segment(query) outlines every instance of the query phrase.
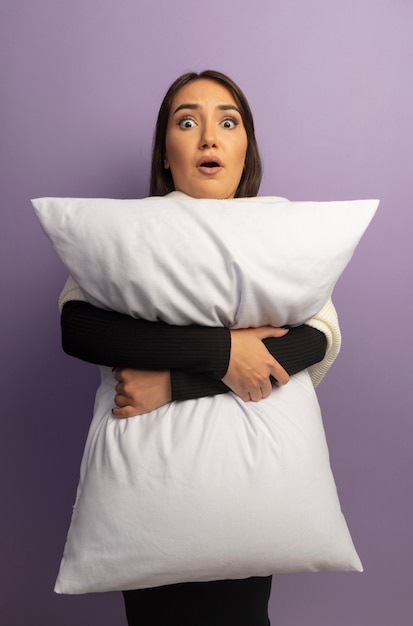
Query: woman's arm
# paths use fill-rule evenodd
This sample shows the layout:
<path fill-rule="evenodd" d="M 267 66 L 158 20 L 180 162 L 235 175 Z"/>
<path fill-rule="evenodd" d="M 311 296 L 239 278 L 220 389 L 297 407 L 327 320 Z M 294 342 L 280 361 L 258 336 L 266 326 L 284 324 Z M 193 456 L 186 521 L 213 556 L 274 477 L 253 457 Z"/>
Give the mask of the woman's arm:
<path fill-rule="evenodd" d="M 102 365 L 134 367 L 134 368 L 179 370 L 185 375 L 186 370 L 192 374 L 204 374 L 218 381 L 234 371 L 235 351 L 231 341 L 230 330 L 223 328 L 179 327 L 133 319 L 128 316 L 96 308 L 87 303 L 83 293 L 70 275 L 59 297 L 59 308 L 62 314 L 62 339 L 63 347 L 67 353 L 87 361 Z M 279 329 L 260 338 L 272 338 L 267 341 L 267 346 L 275 359 L 283 360 L 289 372 L 298 371 L 307 367 L 309 362 L 318 363 L 317 355 L 312 356 L 314 335 L 304 326 L 305 331 L 298 344 L 293 337 L 279 345 L 272 339 L 280 336 Z M 314 323 L 316 328 L 328 336 L 328 354 L 331 347 L 330 329 L 324 322 L 323 316 Z M 247 368 L 253 357 L 263 356 L 263 343 L 257 338 L 252 355 L 247 352 Z M 286 372 L 277 361 L 275 377 L 285 378 Z M 245 335 L 245 331 L 231 331 L 234 336 L 236 332 L 239 346 L 239 336 Z M 339 324 L 335 316 L 337 330 Z M 323 342 L 323 337 L 318 337 L 319 341 Z M 266 350 L 263 358 L 267 358 Z M 305 354 L 309 348 L 310 354 Z"/>
<path fill-rule="evenodd" d="M 233 366 L 235 337 L 245 335 L 248 331 L 231 331 L 221 328 L 179 327 L 133 319 L 125 315 L 100 309 L 81 301 L 69 301 L 63 305 L 61 321 L 63 347 L 67 353 L 87 361 L 103 365 L 130 368 L 128 372 L 118 373 L 118 382 L 114 413 L 118 417 L 126 417 L 149 411 L 173 400 L 182 400 L 234 391 L 246 400 L 265 398 L 264 386 L 270 387 L 268 369 L 260 373 L 264 379 L 263 386 L 251 383 L 250 364 L 255 360 L 261 367 L 262 353 L 267 361 L 270 354 L 275 360 L 270 366 L 274 376 L 284 383 L 288 380 L 287 374 L 293 374 L 323 359 L 326 343 L 325 335 L 318 330 L 305 325 L 291 329 L 282 338 L 268 337 L 251 344 L 254 359 L 239 357 Z M 253 337 L 260 329 L 250 330 Z"/>
<path fill-rule="evenodd" d="M 323 332 L 310 326 L 302 325 L 290 329 L 287 335 L 279 338 L 269 338 L 262 341 L 271 354 L 284 368 L 290 376 L 295 374 L 323 360 L 326 354 L 327 340 Z M 220 394 L 228 392 L 229 388 L 220 380 L 214 380 L 204 374 L 193 374 L 180 370 L 171 370 L 170 374 L 172 399 L 182 400 Z"/>
<path fill-rule="evenodd" d="M 324 358 L 327 341 L 325 335 L 317 329 L 304 325 L 296 328 L 290 329 L 289 333 L 277 339 L 271 338 L 259 340 L 258 352 L 254 341 L 259 333 L 266 333 L 266 329 L 231 330 L 232 346 L 230 364 L 233 359 L 234 347 L 237 343 L 237 337 L 241 336 L 241 353 L 245 349 L 249 364 L 245 365 L 242 358 L 235 362 L 235 366 L 230 366 L 223 381 L 214 380 L 204 374 L 195 374 L 178 370 L 162 371 L 127 369 L 116 370 L 115 377 L 117 382 L 113 413 L 117 418 L 125 418 L 148 412 L 174 400 L 185 400 L 225 393 L 232 390 L 244 400 L 260 400 L 271 393 L 272 385 L 268 371 L 263 370 L 261 360 L 268 363 L 272 358 L 264 344 L 270 348 L 289 370 L 277 370 L 280 384 L 285 384 L 288 380 L 288 374 L 293 374 Z M 244 334 L 248 334 L 253 341 L 244 343 Z M 231 388 L 224 383 L 228 377 L 233 384 Z M 254 358 L 248 358 L 252 352 Z"/>
<path fill-rule="evenodd" d="M 173 326 L 160 322 L 150 322 L 133 318 L 116 312 L 100 309 L 82 301 L 69 301 L 64 304 L 61 315 L 62 345 L 65 352 L 70 355 L 89 362 L 110 367 L 123 367 L 152 370 L 171 370 L 176 369 L 205 374 L 212 378 L 219 380 L 224 376 L 228 368 L 231 339 L 229 330 L 225 328 L 217 328 L 190 326 Z"/>
<path fill-rule="evenodd" d="M 238 331 L 230 331 L 224 328 L 200 327 L 195 326 L 183 327 L 134 319 L 122 314 L 97 308 L 85 302 L 69 301 L 63 307 L 61 319 L 63 348 L 66 353 L 89 362 L 112 367 L 152 370 L 172 370 L 172 394 L 174 399 L 182 399 L 180 392 L 187 398 L 187 386 L 193 376 L 195 398 L 209 394 L 213 388 L 222 393 L 229 389 L 219 381 L 226 375 L 230 363 L 231 339 Z M 325 335 L 317 329 L 304 325 L 291 329 L 282 337 L 269 337 L 263 340 L 265 347 L 290 375 L 322 360 L 326 345 Z M 211 387 L 214 380 L 220 384 Z"/>
<path fill-rule="evenodd" d="M 70 276 L 59 298 L 59 307 L 62 313 L 62 343 L 67 353 L 87 361 L 107 366 L 122 365 L 139 371 L 139 382 L 145 369 L 151 380 L 156 370 L 161 370 L 165 401 L 226 392 L 230 388 L 246 399 L 258 399 L 269 394 L 269 374 L 283 383 L 287 382 L 288 374 L 274 357 L 284 361 L 291 374 L 319 361 L 317 351 L 324 348 L 323 333 L 319 331 L 315 346 L 314 339 L 316 334 L 303 325 L 299 340 L 295 330 L 291 340 L 279 343 L 277 339 L 286 331 L 270 328 L 229 331 L 223 328 L 179 327 L 133 319 L 128 316 L 94 307 L 86 302 L 83 293 Z M 229 387 L 218 380 L 224 376 Z M 145 390 L 150 381 L 145 380 Z M 261 339 L 266 341 L 268 350 Z M 168 369 L 166 378 L 164 368 Z"/>

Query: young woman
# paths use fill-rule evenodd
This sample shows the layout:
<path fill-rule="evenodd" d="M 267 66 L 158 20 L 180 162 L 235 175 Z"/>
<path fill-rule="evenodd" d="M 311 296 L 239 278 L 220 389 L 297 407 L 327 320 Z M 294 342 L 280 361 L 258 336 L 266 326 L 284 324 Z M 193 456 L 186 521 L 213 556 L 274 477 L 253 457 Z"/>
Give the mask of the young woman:
<path fill-rule="evenodd" d="M 74 281 L 69 279 L 61 295 L 63 348 L 67 353 L 87 361 L 116 368 L 117 385 L 113 413 L 117 418 L 126 418 L 147 412 L 172 401 L 233 392 L 246 401 L 259 401 L 271 394 L 272 384 L 287 384 L 290 375 L 318 363 L 316 375 L 320 379 L 334 358 L 339 346 L 339 333 L 334 308 L 328 304 L 323 319 L 290 330 L 267 327 L 235 330 L 194 326 L 179 327 L 133 319 L 119 313 L 98 309 L 87 303 Z M 211 70 L 200 74 L 190 73 L 179 77 L 169 89 L 160 108 L 155 132 L 151 174 L 150 195 L 185 195 L 197 198 L 226 199 L 257 196 L 262 174 L 252 116 L 247 100 L 237 85 L 225 75 Z M 213 581 L 205 583 L 185 583 L 149 589 L 123 592 L 129 625 L 208 626 L 267 626 L 271 577 L 255 578 L 240 580 Z M 329 342 L 322 331 L 329 328 Z M 330 340 L 332 327 L 335 341 Z"/>

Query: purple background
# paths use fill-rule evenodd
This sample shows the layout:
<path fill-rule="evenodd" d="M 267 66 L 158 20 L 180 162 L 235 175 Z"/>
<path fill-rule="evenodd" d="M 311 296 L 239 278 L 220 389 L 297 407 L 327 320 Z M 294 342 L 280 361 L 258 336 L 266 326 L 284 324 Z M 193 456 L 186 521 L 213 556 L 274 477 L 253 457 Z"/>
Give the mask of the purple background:
<path fill-rule="evenodd" d="M 345 339 L 341 355 L 319 391 L 341 503 L 366 570 L 363 574 L 316 574 L 277 576 L 270 605 L 273 624 L 282 626 L 411 626 L 412 622 L 412 365 L 412 229 L 411 189 L 413 153 L 412 110 L 413 4 L 407 0 L 258 0 L 247 4 L 228 0 L 158 2 L 154 0 L 2 0 L 0 7 L 1 119 L 1 306 L 2 402 L 1 469 L 2 492 L 0 581 L 1 597 L 0 622 L 6 625 L 79 626 L 124 624 L 121 595 L 57 596 L 52 590 L 65 538 L 77 482 L 79 464 L 90 417 L 97 374 L 96 369 L 61 353 L 56 298 L 67 274 L 37 224 L 28 198 L 46 195 L 140 197 L 147 194 L 148 161 L 155 115 L 165 89 L 179 73 L 211 67 L 228 73 L 243 86 L 253 108 L 266 171 L 261 193 L 283 195 L 293 199 L 341 199 L 380 197 L 380 209 L 334 294 Z"/>

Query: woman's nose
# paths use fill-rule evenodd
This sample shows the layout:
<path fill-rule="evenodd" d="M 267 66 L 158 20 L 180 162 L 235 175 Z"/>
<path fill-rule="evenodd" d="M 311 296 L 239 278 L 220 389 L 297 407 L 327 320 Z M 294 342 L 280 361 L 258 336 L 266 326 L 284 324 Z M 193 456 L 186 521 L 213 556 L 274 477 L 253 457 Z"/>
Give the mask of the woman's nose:
<path fill-rule="evenodd" d="M 203 149 L 213 147 L 217 147 L 217 139 L 214 124 L 205 124 L 202 129 L 200 140 L 200 148 Z"/>

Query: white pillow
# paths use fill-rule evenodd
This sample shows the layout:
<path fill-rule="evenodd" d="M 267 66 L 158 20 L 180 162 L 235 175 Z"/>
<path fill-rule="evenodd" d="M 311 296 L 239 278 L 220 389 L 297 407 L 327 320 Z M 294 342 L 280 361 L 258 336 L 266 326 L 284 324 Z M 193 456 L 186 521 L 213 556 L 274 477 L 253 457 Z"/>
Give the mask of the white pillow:
<path fill-rule="evenodd" d="M 306 371 L 292 377 L 286 386 L 274 389 L 270 397 L 257 403 L 245 403 L 232 393 L 171 404 L 141 416 L 120 420 L 111 415 L 116 384 L 109 368 L 102 368 L 102 383 L 97 393 L 94 414 L 83 457 L 76 501 L 55 591 L 70 594 L 132 589 L 189 581 L 202 581 L 320 570 L 363 571 L 342 513 L 333 476 L 320 412 L 314 389 Z"/>
<path fill-rule="evenodd" d="M 267 325 L 299 324 L 315 315 L 328 300 L 338 278 L 350 259 L 377 206 L 378 201 L 324 202 L 286 202 L 251 200 L 195 200 L 185 196 L 127 200 L 44 198 L 33 201 L 39 220 L 62 261 L 91 303 L 152 321 L 162 320 L 167 323 L 241 327 Z"/>
<path fill-rule="evenodd" d="M 307 371 L 292 377 L 287 386 L 274 389 L 270 397 L 257 403 L 245 403 L 232 393 L 175 403 L 141 416 L 119 421 L 111 415 L 116 384 L 109 368 L 101 368 L 102 382 L 97 392 L 95 408 L 82 462 L 80 480 L 72 520 L 55 590 L 63 594 L 140 588 L 182 582 L 263 576 L 273 573 L 322 570 L 363 570 L 341 510 L 333 477 L 318 402 Z M 93 303 L 147 318 L 178 324 L 192 323 L 246 326 L 266 324 L 302 323 L 322 307 L 379 204 L 374 201 L 342 203 L 288 203 L 193 200 L 170 198 L 137 201 L 45 199 L 34 202 L 38 215 L 63 261 Z"/>

